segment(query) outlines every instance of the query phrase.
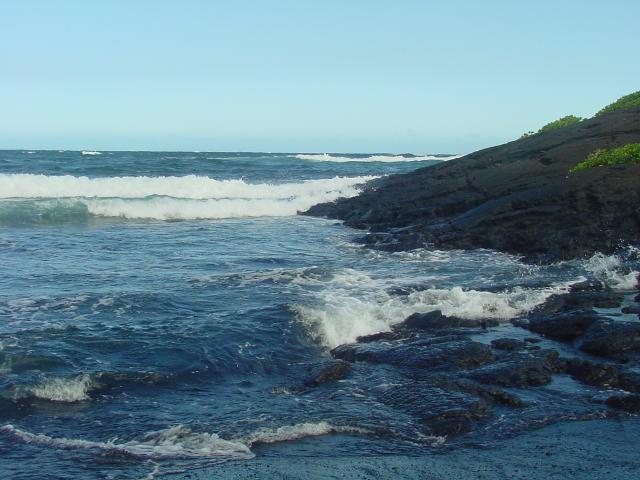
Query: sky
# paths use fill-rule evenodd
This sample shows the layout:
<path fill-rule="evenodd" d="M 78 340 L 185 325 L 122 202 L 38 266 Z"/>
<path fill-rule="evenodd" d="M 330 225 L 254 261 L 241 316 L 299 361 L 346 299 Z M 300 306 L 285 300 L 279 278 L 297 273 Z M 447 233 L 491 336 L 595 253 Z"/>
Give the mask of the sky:
<path fill-rule="evenodd" d="M 639 0 L 464 0 L 291 0 L 166 0 L 79 1 L 65 0 L 0 0 L 0 149 L 52 149 L 319 152 L 465 153 L 513 139 L 566 114 L 589 116 L 620 96 L 640 89 L 640 65 L 638 61 L 640 4 Z"/>

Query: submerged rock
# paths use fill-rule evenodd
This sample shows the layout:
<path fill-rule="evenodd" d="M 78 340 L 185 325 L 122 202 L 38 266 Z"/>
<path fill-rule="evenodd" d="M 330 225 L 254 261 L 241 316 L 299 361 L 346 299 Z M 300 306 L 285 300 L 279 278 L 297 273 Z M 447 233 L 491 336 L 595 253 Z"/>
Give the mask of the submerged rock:
<path fill-rule="evenodd" d="M 512 353 L 495 363 L 473 370 L 467 376 L 482 383 L 510 387 L 519 387 L 524 388 L 543 385 L 550 383 L 554 372 L 558 371 L 559 367 L 558 361 L 559 355 L 555 350 L 541 350 L 527 353 L 518 352 Z"/>
<path fill-rule="evenodd" d="M 448 391 L 440 387 L 421 382 L 416 382 L 410 384 L 398 385 L 380 392 L 378 397 L 381 402 L 398 410 L 412 415 L 420 419 L 429 429 L 433 435 L 446 436 L 456 435 L 471 430 L 474 423 L 490 415 L 491 411 L 490 406 L 485 401 L 472 395 L 458 391 Z"/>
<path fill-rule="evenodd" d="M 623 396 L 619 395 L 615 395 L 608 398 L 605 403 L 609 406 L 626 411 L 632 413 L 640 413 L 640 395 L 631 395 Z"/>
<path fill-rule="evenodd" d="M 346 377 L 352 367 L 348 362 L 340 360 L 330 362 L 329 364 L 323 366 L 313 373 L 309 378 L 305 380 L 304 385 L 307 387 L 316 387 L 325 383 L 342 379 Z"/>
<path fill-rule="evenodd" d="M 494 359 L 494 354 L 488 346 L 482 343 L 473 341 L 463 336 L 446 336 L 400 343 L 347 344 L 339 346 L 331 351 L 334 357 L 351 362 L 360 361 L 421 368 L 433 370 L 438 369 L 466 368 L 486 364 Z"/>
<path fill-rule="evenodd" d="M 528 345 L 523 341 L 511 338 L 502 338 L 500 339 L 496 339 L 491 342 L 491 346 L 496 349 L 508 351 L 517 351 L 525 349 Z"/>

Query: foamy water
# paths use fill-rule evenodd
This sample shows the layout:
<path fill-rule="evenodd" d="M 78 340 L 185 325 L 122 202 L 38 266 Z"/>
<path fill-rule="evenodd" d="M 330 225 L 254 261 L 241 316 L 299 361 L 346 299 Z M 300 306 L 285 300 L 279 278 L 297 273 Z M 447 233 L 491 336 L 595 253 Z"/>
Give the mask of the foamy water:
<path fill-rule="evenodd" d="M 417 155 L 413 156 L 395 155 L 374 155 L 363 157 L 347 156 L 343 156 L 332 154 L 322 153 L 324 154 L 298 154 L 294 156 L 298 159 L 319 162 L 333 162 L 337 163 L 360 162 L 378 162 L 385 163 L 408 162 L 441 161 L 449 161 L 460 157 L 463 155 Z"/>
<path fill-rule="evenodd" d="M 458 440 L 432 431 L 406 408 L 415 379 L 390 366 L 356 362 L 344 378 L 309 387 L 309 379 L 332 360 L 327 349 L 368 334 L 388 330 L 413 313 L 440 310 L 445 314 L 472 319 L 495 319 L 503 323 L 496 331 L 514 333 L 508 321 L 525 315 L 547 298 L 581 279 L 601 280 L 631 301 L 640 255 L 630 252 L 550 265 L 526 265 L 513 256 L 485 250 L 385 252 L 363 249 L 353 238 L 362 234 L 335 221 L 295 215 L 317 203 L 357 194 L 367 180 L 436 164 L 429 156 L 330 155 L 307 159 L 285 154 L 138 152 L 103 152 L 99 155 L 64 152 L 0 152 L 0 427 L 1 472 L 7 477 L 55 478 L 61 475 L 81 479 L 148 478 L 196 473 L 200 466 L 235 460 L 250 462 L 254 455 L 326 458 L 388 454 L 414 456 L 445 444 L 453 448 Z M 496 431 L 523 421 L 522 415 L 546 414 L 533 402 L 510 419 L 488 418 L 476 435 L 490 445 Z M 395 399 L 390 394 L 403 387 L 408 394 Z M 459 408 L 457 395 L 449 407 Z"/>
<path fill-rule="evenodd" d="M 12 200 L 0 204 L 0 217 L 39 216 L 53 216 L 62 217 L 87 215 L 136 219 L 178 220 L 292 216 L 317 204 L 356 195 L 363 184 L 376 177 L 371 176 L 343 177 L 302 181 L 298 183 L 258 184 L 247 183 L 243 180 L 218 180 L 206 177 L 191 175 L 180 177 L 117 177 L 97 178 L 24 174 L 0 174 L 0 198 Z M 33 201 L 25 204 L 25 198 Z"/>

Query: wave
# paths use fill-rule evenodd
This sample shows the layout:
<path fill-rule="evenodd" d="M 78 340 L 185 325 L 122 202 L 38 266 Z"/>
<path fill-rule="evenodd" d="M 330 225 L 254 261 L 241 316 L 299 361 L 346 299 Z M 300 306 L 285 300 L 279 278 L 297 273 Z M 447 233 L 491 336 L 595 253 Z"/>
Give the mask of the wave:
<path fill-rule="evenodd" d="M 321 343 L 330 348 L 346 343 L 354 342 L 359 336 L 390 330 L 391 326 L 401 322 L 413 313 L 440 310 L 445 315 L 468 319 L 487 319 L 510 320 L 528 312 L 545 301 L 549 296 L 566 291 L 573 282 L 558 283 L 544 288 L 530 288 L 518 287 L 498 292 L 480 291 L 457 286 L 450 288 L 432 288 L 412 292 L 407 295 L 394 295 L 387 290 L 393 285 L 372 278 L 365 273 L 345 268 L 337 272 L 307 304 L 296 304 L 292 308 L 301 322 L 309 327 L 312 333 Z"/>
<path fill-rule="evenodd" d="M 101 372 L 87 373 L 66 377 L 54 377 L 46 378 L 33 385 L 16 385 L 4 391 L 0 390 L 0 398 L 17 402 L 36 399 L 59 403 L 73 403 L 91 400 L 94 395 L 126 387 L 157 385 L 170 381 L 170 375 L 151 372 Z M 7 374 L 12 371 L 11 358 L 0 366 L 0 371 L 5 369 Z M 51 360 L 44 358 L 40 360 L 46 362 Z"/>
<path fill-rule="evenodd" d="M 366 430 L 345 426 L 334 426 L 326 422 L 304 423 L 280 427 L 273 429 L 261 429 L 243 438 L 227 440 L 220 437 L 216 433 L 194 432 L 188 427 L 181 425 L 145 434 L 140 439 L 119 443 L 114 440 L 101 442 L 79 439 L 57 438 L 42 434 L 36 434 L 22 430 L 12 425 L 0 426 L 0 433 L 11 436 L 23 442 L 53 448 L 73 450 L 96 450 L 129 455 L 141 458 L 164 459 L 172 458 L 177 459 L 194 458 L 221 459 L 250 459 L 255 456 L 250 448 L 257 443 L 271 443 L 296 440 L 307 437 L 337 433 L 367 433 Z"/>
<path fill-rule="evenodd" d="M 48 379 L 41 383 L 26 389 L 26 393 L 29 393 L 37 398 L 58 402 L 65 402 L 69 403 L 90 400 L 89 391 L 94 387 L 94 383 L 90 375 L 83 374 L 78 376 L 69 378 L 54 378 Z"/>
<path fill-rule="evenodd" d="M 82 150 L 81 155 L 88 156 L 92 156 L 101 155 L 102 153 L 103 152 L 95 151 L 83 151 Z"/>
<path fill-rule="evenodd" d="M 638 278 L 639 272 L 625 268 L 623 259 L 618 255 L 606 255 L 596 252 L 593 256 L 586 260 L 583 264 L 585 270 L 598 280 L 602 281 L 605 285 L 613 289 L 622 290 L 634 290 L 638 285 Z"/>
<path fill-rule="evenodd" d="M 364 156 L 342 156 L 324 153 L 322 154 L 298 154 L 294 157 L 303 160 L 322 162 L 334 162 L 338 163 L 355 162 L 379 162 L 386 163 L 409 162 L 436 161 L 447 161 L 459 158 L 463 155 L 376 155 Z"/>
<path fill-rule="evenodd" d="M 0 180 L 0 219 L 0 223 L 20 222 L 57 222 L 75 219 L 85 219 L 90 216 L 138 219 L 177 220 L 292 216 L 316 204 L 357 195 L 362 185 L 376 176 L 340 177 L 279 184 L 253 184 L 240 180 L 218 180 L 207 177 L 191 175 L 180 177 L 117 177 L 97 178 L 24 174 L 1 174 Z"/>

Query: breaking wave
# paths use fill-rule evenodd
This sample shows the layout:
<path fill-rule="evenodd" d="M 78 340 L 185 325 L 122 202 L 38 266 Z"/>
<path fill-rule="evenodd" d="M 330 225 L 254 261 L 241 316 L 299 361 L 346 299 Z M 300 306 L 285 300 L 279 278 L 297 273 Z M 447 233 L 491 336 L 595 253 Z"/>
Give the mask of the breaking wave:
<path fill-rule="evenodd" d="M 250 459 L 255 456 L 250 448 L 257 443 L 271 443 L 297 440 L 306 437 L 324 435 L 332 433 L 346 433 L 365 434 L 367 430 L 345 426 L 335 426 L 323 421 L 316 423 L 303 423 L 270 429 L 260 429 L 243 438 L 227 440 L 220 437 L 216 433 L 194 432 L 188 427 L 181 425 L 145 434 L 140 439 L 117 443 L 116 439 L 103 442 L 53 437 L 43 434 L 36 434 L 22 430 L 12 425 L 0 426 L 0 433 L 10 435 L 23 442 L 53 448 L 73 450 L 95 450 L 130 455 L 134 457 L 157 459 L 182 459 L 195 458 L 218 459 Z"/>
<path fill-rule="evenodd" d="M 355 341 L 359 336 L 390 330 L 391 326 L 401 322 L 413 313 L 441 310 L 444 315 L 468 319 L 489 319 L 508 320 L 528 312 L 545 301 L 551 294 L 565 292 L 572 282 L 560 283 L 541 288 L 516 287 L 505 291 L 493 292 L 467 289 L 457 286 L 450 288 L 431 288 L 415 291 L 405 295 L 395 295 L 387 291 L 392 285 L 372 278 L 364 273 L 349 269 L 344 269 L 336 273 L 323 289 L 317 292 L 310 303 L 293 305 L 293 309 L 303 324 L 307 325 L 323 344 L 330 348 Z"/>
<path fill-rule="evenodd" d="M 338 163 L 355 162 L 380 162 L 385 163 L 408 162 L 435 161 L 447 161 L 459 158 L 463 155 L 382 155 L 358 156 L 343 156 L 324 153 L 322 154 L 298 154 L 294 157 L 303 160 L 322 162 L 334 162 Z"/>
<path fill-rule="evenodd" d="M 98 178 L 20 174 L 5 174 L 0 176 L 0 223 L 23 222 L 61 222 L 77 219 L 85 219 L 90 216 L 135 219 L 177 220 L 291 216 L 316 204 L 357 195 L 360 185 L 376 177 L 371 176 L 341 177 L 280 184 L 252 184 L 241 180 L 218 180 L 207 177 L 191 175 L 182 177 L 116 177 Z"/>
<path fill-rule="evenodd" d="M 27 392 L 37 398 L 58 402 L 76 402 L 89 400 L 89 391 L 93 388 L 94 383 L 90 375 L 84 374 L 78 376 L 69 378 L 52 378 L 34 386 L 28 388 Z"/>
<path fill-rule="evenodd" d="M 602 281 L 606 285 L 611 288 L 621 290 L 630 290 L 635 289 L 638 285 L 638 272 L 624 267 L 624 260 L 618 255 L 606 255 L 597 253 L 583 263 L 586 271 L 598 280 Z"/>

